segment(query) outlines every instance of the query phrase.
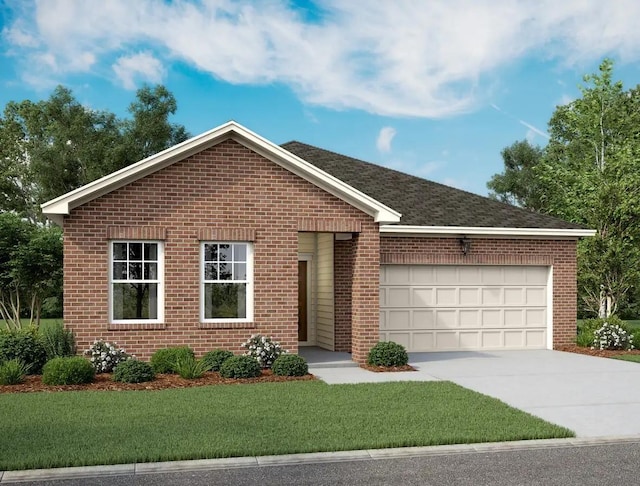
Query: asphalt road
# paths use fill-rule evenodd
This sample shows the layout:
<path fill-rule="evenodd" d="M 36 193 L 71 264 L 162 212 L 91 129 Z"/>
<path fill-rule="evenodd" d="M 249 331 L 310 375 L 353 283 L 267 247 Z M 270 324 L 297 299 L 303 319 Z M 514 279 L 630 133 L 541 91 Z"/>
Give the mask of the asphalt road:
<path fill-rule="evenodd" d="M 156 474 L 144 474 L 85 479 L 38 482 L 24 482 L 19 484 L 37 486 L 81 486 L 176 485 L 180 486 L 260 484 L 267 485 L 418 485 L 422 486 L 437 485 L 502 485 L 506 486 L 525 485 L 546 485 L 579 486 L 596 485 L 631 485 L 640 483 L 640 441 L 635 443 L 512 451 L 435 455 L 423 457 L 297 465 L 252 467 L 205 471 Z"/>

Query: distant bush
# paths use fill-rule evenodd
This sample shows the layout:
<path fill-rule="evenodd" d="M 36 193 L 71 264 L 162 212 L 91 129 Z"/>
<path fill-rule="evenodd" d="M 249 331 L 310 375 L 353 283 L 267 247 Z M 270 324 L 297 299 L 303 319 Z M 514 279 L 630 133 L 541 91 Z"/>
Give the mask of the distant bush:
<path fill-rule="evenodd" d="M 85 353 L 86 355 L 90 356 L 90 361 L 94 367 L 97 373 L 110 373 L 120 363 L 132 358 L 130 354 L 126 353 L 123 348 L 117 348 L 117 343 L 111 343 L 101 340 L 96 340 Z"/>
<path fill-rule="evenodd" d="M 249 378 L 261 376 L 261 369 L 260 365 L 256 359 L 247 355 L 243 355 L 241 356 L 234 356 L 226 360 L 223 364 L 220 370 L 220 375 L 225 378 Z"/>
<path fill-rule="evenodd" d="M 183 346 L 179 347 L 173 347 L 161 348 L 154 352 L 150 359 L 150 363 L 155 373 L 159 374 L 172 373 L 176 373 L 176 364 L 179 359 L 191 358 L 195 358 L 193 350 L 187 346 Z"/>
<path fill-rule="evenodd" d="M 48 361 L 43 368 L 42 382 L 47 385 L 69 385 L 90 383 L 94 380 L 96 371 L 93 365 L 86 359 L 82 357 L 59 357 Z"/>
<path fill-rule="evenodd" d="M 30 373 L 39 374 L 46 360 L 46 351 L 40 339 L 36 328 L 30 327 L 16 330 L 0 330 L 0 364 L 10 360 L 17 359 L 23 362 L 28 368 Z"/>
<path fill-rule="evenodd" d="M 400 344 L 390 341 L 385 342 L 380 342 L 371 349 L 368 355 L 367 362 L 369 365 L 389 367 L 403 366 L 408 364 L 408 355 L 405 348 Z"/>
<path fill-rule="evenodd" d="M 13 359 L 6 361 L 0 365 L 0 385 L 16 385 L 23 382 L 26 374 L 28 374 L 28 366 L 26 366 L 24 362 L 18 359 Z"/>
<path fill-rule="evenodd" d="M 152 368 L 150 364 L 145 362 L 134 359 L 129 359 L 129 360 L 119 363 L 116 367 L 113 374 L 113 380 L 118 382 L 129 383 L 140 383 L 154 380 L 155 376 Z"/>
<path fill-rule="evenodd" d="M 75 356 L 77 349 L 74 335 L 71 330 L 64 328 L 62 322 L 57 321 L 47 326 L 40 327 L 40 337 L 46 353 L 47 361 L 56 357 Z"/>
<path fill-rule="evenodd" d="M 235 355 L 230 351 L 222 349 L 217 349 L 207 352 L 202 358 L 202 362 L 205 364 L 207 371 L 213 371 L 218 372 L 225 361 Z"/>
<path fill-rule="evenodd" d="M 272 366 L 272 370 L 275 375 L 284 376 L 303 376 L 308 374 L 308 365 L 305 359 L 299 355 L 291 354 L 283 354 L 275 360 Z"/>
<path fill-rule="evenodd" d="M 247 349 L 245 355 L 250 356 L 256 359 L 262 368 L 270 368 L 275 360 L 282 354 L 287 353 L 278 342 L 274 341 L 269 337 L 258 334 L 257 335 L 253 335 L 241 346 Z"/>

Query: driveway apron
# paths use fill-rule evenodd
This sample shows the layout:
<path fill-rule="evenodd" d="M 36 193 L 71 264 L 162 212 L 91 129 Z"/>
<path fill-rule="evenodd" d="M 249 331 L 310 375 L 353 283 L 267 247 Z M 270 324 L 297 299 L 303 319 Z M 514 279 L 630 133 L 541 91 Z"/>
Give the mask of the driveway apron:
<path fill-rule="evenodd" d="M 640 364 L 611 359 L 547 350 L 529 350 L 521 351 L 467 352 L 410 353 L 410 363 L 421 373 L 433 378 L 452 381 L 462 386 L 499 399 L 508 404 L 549 421 L 573 430 L 578 437 L 590 437 L 640 435 Z"/>

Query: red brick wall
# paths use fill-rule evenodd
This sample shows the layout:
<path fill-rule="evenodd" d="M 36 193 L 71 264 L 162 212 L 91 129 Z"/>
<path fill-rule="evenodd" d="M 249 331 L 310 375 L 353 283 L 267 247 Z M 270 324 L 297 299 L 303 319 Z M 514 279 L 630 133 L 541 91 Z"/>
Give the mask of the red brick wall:
<path fill-rule="evenodd" d="M 95 338 L 115 341 L 127 350 L 145 359 L 157 348 L 169 345 L 190 345 L 199 355 L 218 346 L 239 352 L 241 343 L 254 333 L 270 335 L 290 351 L 297 352 L 297 269 L 298 231 L 314 227 L 328 229 L 338 217 L 340 229 L 361 230 L 355 261 L 354 278 L 358 291 L 352 294 L 363 301 L 353 309 L 354 330 L 360 337 L 359 349 L 377 340 L 379 321 L 377 313 L 379 241 L 378 227 L 369 216 L 235 142 L 229 140 L 72 210 L 64 225 L 65 325 L 75 332 L 80 350 L 84 350 Z M 109 236 L 138 238 L 165 237 L 165 320 L 161 325 L 108 325 L 108 250 Z M 199 324 L 199 238 L 209 235 L 229 238 L 254 237 L 254 320 L 251 324 Z"/>
<path fill-rule="evenodd" d="M 351 341 L 352 329 L 351 325 L 352 313 L 351 301 L 352 297 L 353 277 L 353 252 L 354 240 L 335 240 L 334 246 L 334 351 L 351 352 Z"/>
<path fill-rule="evenodd" d="M 412 264 L 469 264 L 520 265 L 544 265 L 553 267 L 553 347 L 573 343 L 576 335 L 577 290 L 576 273 L 576 240 L 503 239 L 473 238 L 470 252 L 466 256 L 461 253 L 460 246 L 457 238 L 437 238 L 397 237 L 381 237 L 381 263 Z"/>

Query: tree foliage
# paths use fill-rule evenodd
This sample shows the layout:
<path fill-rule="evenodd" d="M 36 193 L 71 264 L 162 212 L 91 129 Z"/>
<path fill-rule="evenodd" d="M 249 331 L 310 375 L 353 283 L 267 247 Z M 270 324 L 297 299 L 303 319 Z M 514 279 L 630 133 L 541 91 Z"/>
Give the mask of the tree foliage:
<path fill-rule="evenodd" d="M 640 88 L 625 90 L 621 82 L 613 81 L 613 61 L 603 60 L 598 73 L 585 76 L 580 98 L 568 104 L 557 107 L 549 122 L 550 141 L 532 167 L 522 162 L 509 166 L 505 158 L 505 173 L 494 176 L 489 186 L 504 201 L 523 205 L 596 230 L 596 237 L 581 240 L 578 247 L 578 284 L 582 308 L 590 313 L 605 316 L 617 311 L 627 312 L 637 300 L 640 287 L 640 157 Z M 528 184 L 536 195 L 524 197 L 521 188 Z M 511 182 L 501 187 L 493 182 L 507 179 Z"/>

